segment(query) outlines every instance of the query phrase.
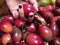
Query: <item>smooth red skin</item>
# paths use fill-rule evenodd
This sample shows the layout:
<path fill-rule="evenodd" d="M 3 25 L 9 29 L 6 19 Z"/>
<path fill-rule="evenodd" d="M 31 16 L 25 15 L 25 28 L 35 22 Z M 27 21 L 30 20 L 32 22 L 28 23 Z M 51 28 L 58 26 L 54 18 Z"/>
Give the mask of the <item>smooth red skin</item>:
<path fill-rule="evenodd" d="M 44 7 L 40 7 L 39 10 L 40 15 L 41 14 L 45 14 L 45 12 L 47 12 L 46 8 Z"/>
<path fill-rule="evenodd" d="M 51 21 L 52 17 L 53 19 L 54 14 L 50 12 L 46 12 L 43 16 L 47 21 Z"/>
<path fill-rule="evenodd" d="M 1 30 L 6 33 L 11 33 L 13 29 L 13 27 L 11 23 L 7 21 L 3 21 L 1 24 Z"/>
<path fill-rule="evenodd" d="M 22 38 L 22 34 L 20 30 L 21 29 L 19 29 L 15 27 L 13 31 L 12 32 L 12 40 L 15 42 L 19 42 Z"/>
<path fill-rule="evenodd" d="M 35 10 L 33 6 L 34 5 L 28 4 L 23 4 L 24 13 L 27 18 L 29 15 L 29 13 L 36 11 Z"/>
<path fill-rule="evenodd" d="M 22 26 L 20 25 L 25 25 L 27 23 L 23 20 L 21 20 L 17 19 L 16 21 L 15 19 L 15 25 L 18 27 Z"/>
<path fill-rule="evenodd" d="M 25 42 L 20 42 L 19 45 L 27 45 L 27 43 Z"/>
<path fill-rule="evenodd" d="M 55 22 L 60 21 L 60 16 L 54 16 L 51 21 L 51 22 Z"/>
<path fill-rule="evenodd" d="M 49 12 L 53 12 L 55 10 L 55 6 L 49 5 L 45 7 L 48 13 Z"/>
<path fill-rule="evenodd" d="M 10 15 L 6 15 L 8 16 L 4 16 L 4 20 L 8 21 L 12 23 L 14 23 L 14 18 Z"/>
<path fill-rule="evenodd" d="M 52 29 L 53 36 L 54 38 L 57 37 L 58 33 L 59 33 L 59 29 L 56 23 L 57 22 L 52 22 L 50 25 L 51 31 Z"/>
<path fill-rule="evenodd" d="M 2 37 L 2 43 L 5 45 L 11 40 L 11 35 L 9 34 L 3 34 Z"/>
<path fill-rule="evenodd" d="M 15 42 L 19 42 L 21 39 L 21 37 L 17 34 L 19 33 L 16 34 L 15 32 L 14 36 L 12 36 L 13 41 Z M 16 37 L 16 35 L 17 35 L 17 36 Z"/>
<path fill-rule="evenodd" d="M 49 5 L 45 7 L 39 7 L 39 13 L 44 15 L 46 12 L 53 12 L 56 8 L 56 6 L 52 5 L 54 6 L 51 5 Z"/>
<path fill-rule="evenodd" d="M 40 38 L 37 34 L 31 33 L 26 37 L 27 44 L 30 45 L 44 45 L 44 43 L 41 37 Z"/>
<path fill-rule="evenodd" d="M 42 38 L 46 41 L 51 41 L 52 39 L 52 32 L 50 28 L 46 26 L 43 25 L 39 27 L 39 33 Z"/>
<path fill-rule="evenodd" d="M 56 0 L 56 6 L 60 7 L 60 0 Z"/>
<path fill-rule="evenodd" d="M 27 30 L 30 32 L 32 32 L 32 33 L 36 31 L 36 26 L 33 22 L 32 24 L 27 26 L 26 29 Z"/>

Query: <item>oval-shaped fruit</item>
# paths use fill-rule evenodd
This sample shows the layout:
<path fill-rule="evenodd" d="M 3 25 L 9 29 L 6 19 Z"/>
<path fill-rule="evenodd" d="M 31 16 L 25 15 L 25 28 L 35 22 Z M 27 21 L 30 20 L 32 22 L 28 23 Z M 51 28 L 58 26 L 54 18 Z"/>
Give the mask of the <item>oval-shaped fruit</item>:
<path fill-rule="evenodd" d="M 33 6 L 34 5 L 28 4 L 23 4 L 23 8 L 25 16 L 28 17 L 29 15 L 29 13 L 33 12 L 33 14 L 35 10 Z"/>
<path fill-rule="evenodd" d="M 50 4 L 50 0 L 39 0 L 38 4 L 42 6 L 46 6 Z"/>
<path fill-rule="evenodd" d="M 56 22 L 52 22 L 50 25 L 50 27 L 52 31 L 53 37 L 57 37 L 59 30 L 58 26 L 57 26 Z"/>
<path fill-rule="evenodd" d="M 26 30 L 33 33 L 34 32 L 36 31 L 36 25 L 34 23 L 30 23 L 32 24 L 26 26 Z"/>
<path fill-rule="evenodd" d="M 46 8 L 47 12 L 53 12 L 56 8 L 56 6 L 54 5 L 48 5 L 44 8 Z"/>
<path fill-rule="evenodd" d="M 21 27 L 21 25 L 25 25 L 26 24 L 25 20 L 21 20 L 17 19 L 16 21 L 15 19 L 15 24 L 17 27 Z"/>
<path fill-rule="evenodd" d="M 1 30 L 6 33 L 11 33 L 13 29 L 13 27 L 11 23 L 7 21 L 3 21 L 1 24 Z"/>
<path fill-rule="evenodd" d="M 12 32 L 12 40 L 17 43 L 19 43 L 19 42 L 22 38 L 22 33 L 19 28 L 15 27 L 14 28 Z"/>
<path fill-rule="evenodd" d="M 47 11 L 45 7 L 39 7 L 39 13 L 44 15 L 46 13 L 44 12 L 48 12 Z"/>
<path fill-rule="evenodd" d="M 43 25 L 39 27 L 39 33 L 42 38 L 46 41 L 51 41 L 52 39 L 52 32 L 50 28 L 44 25 Z"/>
<path fill-rule="evenodd" d="M 54 16 L 53 13 L 49 12 L 46 12 L 43 16 L 47 21 L 51 21 L 51 20 L 53 17 Z"/>
<path fill-rule="evenodd" d="M 5 17 L 4 15 L 4 20 L 8 21 L 12 23 L 14 23 L 14 18 L 10 15 L 6 15 Z"/>
<path fill-rule="evenodd" d="M 11 35 L 9 34 L 6 34 L 2 35 L 2 41 L 3 45 L 6 45 L 9 41 L 10 43 L 11 37 Z"/>
<path fill-rule="evenodd" d="M 44 43 L 41 37 L 40 38 L 37 34 L 31 33 L 26 37 L 27 44 L 30 45 L 44 45 Z"/>

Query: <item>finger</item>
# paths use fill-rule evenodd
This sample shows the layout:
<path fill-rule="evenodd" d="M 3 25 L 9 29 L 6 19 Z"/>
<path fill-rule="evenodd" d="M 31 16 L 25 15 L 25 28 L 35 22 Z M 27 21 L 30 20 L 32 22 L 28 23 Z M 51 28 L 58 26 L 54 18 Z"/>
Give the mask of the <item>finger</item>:
<path fill-rule="evenodd" d="M 24 12 L 23 8 L 23 4 L 19 4 L 19 15 L 21 19 L 25 20 Z"/>
<path fill-rule="evenodd" d="M 45 22 L 44 18 L 40 17 L 42 16 L 35 15 L 35 19 L 39 21 L 39 23 L 40 21 L 42 25 L 46 25 L 46 20 Z"/>
<path fill-rule="evenodd" d="M 16 11 L 12 11 L 12 14 L 15 19 L 17 19 L 19 15 L 20 14 Z"/>
<path fill-rule="evenodd" d="M 29 0 L 30 2 L 30 4 L 31 2 L 36 10 L 37 12 L 38 10 L 38 5 L 37 0 L 32 1 L 34 0 Z"/>

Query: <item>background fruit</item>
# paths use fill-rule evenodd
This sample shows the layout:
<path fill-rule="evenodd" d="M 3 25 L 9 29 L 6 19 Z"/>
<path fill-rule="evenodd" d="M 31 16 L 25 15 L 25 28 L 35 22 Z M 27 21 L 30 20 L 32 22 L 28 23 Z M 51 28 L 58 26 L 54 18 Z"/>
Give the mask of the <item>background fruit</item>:
<path fill-rule="evenodd" d="M 58 33 L 59 33 L 59 29 L 57 24 L 55 23 L 57 22 L 52 22 L 50 25 L 51 31 L 52 29 L 53 36 L 54 38 L 57 37 Z"/>
<path fill-rule="evenodd" d="M 39 0 L 38 3 L 39 4 L 42 6 L 46 6 L 50 4 L 50 1 L 48 0 Z"/>

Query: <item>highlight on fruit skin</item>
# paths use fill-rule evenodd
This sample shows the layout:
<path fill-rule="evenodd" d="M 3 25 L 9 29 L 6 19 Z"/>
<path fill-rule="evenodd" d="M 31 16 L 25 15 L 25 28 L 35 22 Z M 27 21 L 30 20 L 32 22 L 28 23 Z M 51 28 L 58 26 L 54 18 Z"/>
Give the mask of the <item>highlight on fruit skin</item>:
<path fill-rule="evenodd" d="M 4 5 L 4 6 L 2 6 L 2 8 L 0 8 L 0 15 L 2 13 L 2 16 L 0 17 L 0 45 L 60 45 L 60 31 L 59 30 L 60 30 L 60 0 L 35 0 L 36 1 L 37 1 L 39 6 L 38 8 L 39 10 L 37 11 L 37 10 L 36 11 L 34 7 L 38 7 L 35 4 L 37 3 L 33 2 L 34 0 L 32 0 L 32 3 L 35 3 L 35 4 L 32 4 L 29 1 L 31 1 L 31 0 L 28 1 L 28 0 L 23 0 L 26 4 L 22 4 L 22 5 L 18 4 L 18 7 L 19 9 L 15 10 L 18 11 L 19 14 L 18 16 L 16 16 L 17 19 L 15 19 L 11 15 L 10 13 L 8 14 L 7 10 L 8 8 L 6 8 L 6 11 L 5 11 L 5 8 L 6 6 Z M 5 15 L 4 12 L 7 12 L 7 14 Z M 23 11 L 21 12 L 21 9 L 23 9 Z M 20 13 L 23 15 L 20 15 Z M 27 1 L 26 3 L 25 1 Z M 2 2 L 0 4 L 2 4 Z M 22 13 L 22 12 L 24 12 Z M 3 1 L 3 0 L 2 0 Z M 12 4 L 12 3 L 11 3 Z M 34 6 L 35 5 L 35 6 Z M 1 7 L 1 6 L 0 6 Z M 3 10 L 2 10 L 3 9 Z M 3 13 L 2 12 L 3 12 Z M 24 17 L 23 16 L 24 16 Z"/>
<path fill-rule="evenodd" d="M 28 34 L 28 36 L 26 38 L 27 44 L 30 45 L 44 45 L 44 43 L 41 37 L 36 34 L 32 33 Z"/>
<path fill-rule="evenodd" d="M 31 23 L 31 24 L 26 26 L 26 30 L 33 33 L 36 32 L 36 27 L 35 23 Z"/>
<path fill-rule="evenodd" d="M 7 16 L 4 16 L 4 20 L 7 21 L 8 21 L 13 24 L 14 23 L 14 19 L 13 16 L 9 15 L 5 15 Z"/>
<path fill-rule="evenodd" d="M 40 35 L 44 40 L 49 42 L 50 41 L 53 39 L 52 33 L 51 29 L 47 26 L 46 25 L 43 25 L 39 26 L 39 33 Z"/>
<path fill-rule="evenodd" d="M 9 34 L 3 34 L 2 37 L 2 41 L 3 45 L 5 45 L 11 41 L 11 35 Z"/>
<path fill-rule="evenodd" d="M 12 28 L 14 28 L 11 34 L 12 35 L 11 38 L 12 36 L 12 41 L 16 43 L 19 43 L 20 40 L 21 42 L 22 36 L 23 38 L 21 30 L 19 28 L 15 27 Z"/>
<path fill-rule="evenodd" d="M 13 27 L 11 23 L 8 21 L 3 21 L 1 24 L 1 31 L 5 32 L 6 33 L 11 33 L 13 31 Z"/>

